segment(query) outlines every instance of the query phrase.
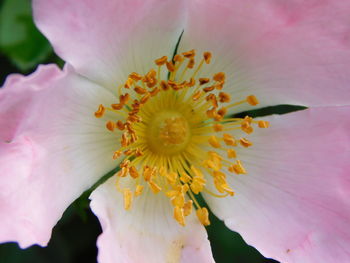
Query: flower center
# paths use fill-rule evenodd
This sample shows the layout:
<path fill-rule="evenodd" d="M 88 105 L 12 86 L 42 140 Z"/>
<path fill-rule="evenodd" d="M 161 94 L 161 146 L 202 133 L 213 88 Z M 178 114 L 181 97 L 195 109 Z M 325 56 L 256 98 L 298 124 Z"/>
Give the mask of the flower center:
<path fill-rule="evenodd" d="M 187 121 L 181 114 L 177 112 L 165 111 L 157 115 L 154 119 L 149 125 L 149 130 L 148 139 L 149 147 L 153 153 L 166 154 L 170 155 L 178 153 L 182 151 L 186 146 L 190 138 L 190 129 Z"/>
<path fill-rule="evenodd" d="M 100 105 L 94 116 L 100 118 L 106 118 L 105 111 L 115 114 L 114 120 L 106 119 L 106 128 L 121 138 L 119 147 L 112 157 L 117 160 L 123 157 L 117 177 L 117 190 L 124 194 L 124 206 L 127 211 L 131 208 L 133 198 L 140 198 L 144 190 L 150 191 L 156 194 L 165 194 L 170 200 L 171 204 L 174 208 L 174 218 L 181 225 L 185 225 L 185 217 L 192 213 L 192 205 L 196 209 L 196 213 L 199 220 L 203 225 L 209 225 L 208 210 L 197 202 L 196 196 L 202 192 L 220 198 L 235 194 L 229 183 L 229 177 L 247 173 L 241 160 L 238 159 L 235 148 L 246 148 L 252 146 L 252 142 L 245 138 L 234 138 L 233 132 L 240 130 L 248 134 L 253 132 L 253 125 L 263 128 L 268 128 L 268 123 L 264 121 L 255 121 L 251 117 L 239 118 L 231 118 L 226 116 L 228 111 L 238 105 L 247 103 L 253 106 L 259 104 L 254 94 L 231 103 L 231 95 L 222 91 L 226 81 L 225 73 L 219 72 L 207 77 L 198 77 L 204 64 L 209 64 L 212 57 L 211 52 L 205 52 L 197 67 L 195 67 L 195 49 L 175 56 L 170 60 L 165 56 L 155 60 L 157 69 L 151 69 L 145 76 L 134 72 L 130 74 L 126 82 L 118 87 L 119 101 L 109 107 Z M 122 184 L 131 180 L 135 183 L 133 189 L 129 183 Z"/>

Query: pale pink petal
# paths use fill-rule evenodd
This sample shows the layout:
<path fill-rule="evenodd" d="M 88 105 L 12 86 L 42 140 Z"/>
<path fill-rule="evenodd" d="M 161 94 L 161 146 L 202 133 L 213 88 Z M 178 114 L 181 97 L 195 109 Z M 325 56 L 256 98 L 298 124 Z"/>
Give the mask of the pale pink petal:
<path fill-rule="evenodd" d="M 212 65 L 205 66 L 202 72 L 203 76 L 219 71 L 226 72 L 227 76 L 226 86 L 237 100 L 254 93 L 261 102 L 260 106 L 283 104 L 296 104 L 309 106 L 322 105 L 349 105 L 350 101 L 350 1 L 298 0 L 281 1 L 271 0 L 262 1 L 248 0 L 244 1 L 238 0 L 195 0 L 189 2 L 189 21 L 180 45 L 181 50 L 196 48 L 199 53 L 207 50 L 213 52 L 213 61 Z M 237 110 L 247 109 L 247 104 Z"/>
<path fill-rule="evenodd" d="M 274 258 L 283 262 L 295 263 L 334 262 L 350 262 L 350 176 L 350 119 L 350 107 L 336 107 L 315 108 L 286 115 L 267 118 L 271 123 L 271 127 L 267 129 L 259 129 L 249 136 L 254 145 L 248 149 L 239 151 L 238 155 L 248 171 L 247 175 L 230 175 L 230 181 L 236 193 L 232 198 L 212 198 L 205 196 L 213 212 L 225 221 L 226 225 L 231 229 L 239 232 L 248 243 L 254 246 L 265 256 Z"/>
<path fill-rule="evenodd" d="M 123 204 L 123 194 L 116 189 L 116 177 L 112 177 L 92 193 L 91 198 L 91 207 L 93 211 L 99 219 L 102 226 L 103 232 L 98 239 L 97 243 L 99 250 L 98 259 L 99 263 L 109 263 L 150 262 L 155 263 L 172 262 L 181 262 L 185 263 L 200 262 L 207 263 L 214 262 L 211 254 L 210 245 L 204 228 L 199 222 L 194 215 L 187 217 L 187 223 L 185 227 L 180 226 L 173 218 L 173 212 L 168 198 L 160 193 L 156 195 L 150 192 L 148 186 L 142 195 L 134 198 L 133 204 L 131 210 L 125 211 Z M 133 181 L 132 184 L 125 184 L 124 187 L 133 187 Z"/>
<path fill-rule="evenodd" d="M 21 247 L 26 247 L 35 243 L 46 246 L 51 234 L 51 230 L 69 204 L 107 172 L 116 166 L 111 157 L 118 137 L 107 131 L 104 126 L 104 120 L 94 118 L 94 114 L 100 102 L 109 103 L 113 97 L 110 93 L 98 86 L 80 77 L 73 72 L 67 69 L 63 72 L 53 65 L 39 67 L 37 71 L 28 77 L 13 75 L 9 76 L 4 86 L 0 91 L 0 125 L 1 129 L 0 138 L 0 242 L 18 241 Z"/>
<path fill-rule="evenodd" d="M 160 0 L 122 0 L 118 1 L 100 0 L 33 0 L 34 19 L 39 28 L 51 42 L 59 55 L 73 66 L 80 73 L 108 87 L 114 87 L 123 83 L 131 72 L 135 71 L 141 74 L 148 72 L 154 65 L 153 61 L 164 55 L 171 56 L 174 50 L 178 39 L 183 29 L 185 11 L 184 7 L 184 1 Z"/>

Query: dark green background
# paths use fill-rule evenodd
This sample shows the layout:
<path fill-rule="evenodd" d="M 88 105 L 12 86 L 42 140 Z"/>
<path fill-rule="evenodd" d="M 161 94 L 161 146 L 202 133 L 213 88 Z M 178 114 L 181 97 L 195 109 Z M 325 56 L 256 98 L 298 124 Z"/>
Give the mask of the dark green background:
<path fill-rule="evenodd" d="M 48 247 L 43 248 L 36 245 L 24 250 L 19 249 L 16 243 L 8 243 L 0 245 L 0 263 L 25 263 L 29 262 L 42 263 L 51 263 L 96 262 L 97 250 L 95 243 L 97 237 L 101 232 L 98 220 L 90 211 L 88 197 L 90 191 L 87 191 L 67 209 L 62 218 L 53 230 L 53 235 Z M 56 63 L 62 67 L 63 63 L 54 53 L 51 46 L 35 27 L 31 14 L 31 5 L 29 0 L 0 0 L 0 86 L 4 83 L 6 76 L 11 73 L 17 73 L 28 74 L 34 71 L 38 64 Z M 211 213 L 211 225 L 207 228 L 215 260 L 219 263 L 261 263 L 276 262 L 276 261 L 263 258 L 260 253 L 245 243 L 240 235 L 229 230 Z M 300 109 L 287 105 L 257 110 L 249 113 L 254 116 L 268 115 L 274 113 L 283 113 Z M 241 113 L 242 117 L 247 113 Z"/>

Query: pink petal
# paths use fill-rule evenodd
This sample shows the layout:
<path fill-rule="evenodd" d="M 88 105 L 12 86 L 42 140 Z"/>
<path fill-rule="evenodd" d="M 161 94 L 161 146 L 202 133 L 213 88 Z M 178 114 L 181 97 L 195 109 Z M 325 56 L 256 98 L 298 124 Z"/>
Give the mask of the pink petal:
<path fill-rule="evenodd" d="M 189 21 L 184 33 L 181 50 L 196 48 L 200 52 L 209 50 L 213 52 L 213 64 L 208 66 L 203 71 L 203 76 L 224 70 L 228 76 L 226 85 L 235 98 L 240 99 L 254 93 L 260 101 L 261 106 L 281 104 L 294 104 L 310 106 L 321 105 L 349 105 L 350 101 L 350 1 L 323 1 L 318 0 L 302 1 L 298 0 L 282 1 L 269 0 L 261 1 L 249 0 L 245 1 L 235 0 L 198 0 L 189 2 Z M 242 111 L 248 107 L 241 107 Z"/>
<path fill-rule="evenodd" d="M 33 0 L 34 17 L 37 25 L 54 46 L 56 52 L 64 59 L 74 66 L 78 72 L 101 83 L 106 86 L 111 87 L 122 84 L 126 81 L 128 74 L 135 71 L 142 74 L 154 67 L 154 60 L 164 55 L 171 56 L 174 50 L 178 39 L 183 29 L 184 15 L 183 1 L 166 0 L 162 1 L 156 0 L 145 1 L 141 0 L 124 0 L 120 1 L 96 0 L 73 1 L 69 0 Z"/>
<path fill-rule="evenodd" d="M 201 262 L 205 263 L 214 262 L 211 254 L 210 245 L 204 228 L 197 220 L 194 215 L 187 217 L 187 222 L 185 227 L 180 226 L 173 218 L 173 212 L 168 199 L 160 193 L 156 195 L 150 192 L 147 186 L 141 196 L 135 197 L 130 211 L 124 210 L 122 193 L 118 192 L 115 185 L 116 181 L 116 177 L 112 177 L 105 183 L 95 190 L 91 196 L 91 208 L 100 220 L 102 226 L 103 232 L 98 239 L 97 243 L 99 250 L 98 259 L 99 263 L 113 263 L 117 261 L 121 263 L 138 262 L 152 262 L 156 263 L 171 262 L 185 262 L 183 263 Z"/>
<path fill-rule="evenodd" d="M 0 237 L 0 242 L 18 241 L 21 247 L 26 247 L 35 243 L 42 245 L 46 245 L 50 237 L 52 228 L 62 215 L 67 206 L 108 171 L 117 165 L 112 161 L 113 145 L 118 138 L 104 128 L 104 120 L 94 118 L 94 113 L 101 102 L 109 102 L 113 97 L 110 93 L 100 87 L 85 80 L 69 70 L 62 72 L 54 65 L 40 66 L 37 71 L 30 76 L 10 75 L 5 83 L 4 88 L 0 89 L 0 175 L 0 216 L 1 220 Z"/>
<path fill-rule="evenodd" d="M 238 155 L 248 172 L 248 175 L 230 176 L 230 182 L 237 194 L 231 198 L 225 198 L 221 199 L 205 196 L 213 212 L 225 221 L 226 225 L 233 230 L 238 231 L 249 244 L 253 245 L 266 256 L 275 258 L 283 262 L 309 263 L 314 262 L 350 262 L 350 181 L 349 177 L 350 169 L 349 161 L 350 157 L 350 106 L 346 107 L 334 107 L 316 108 L 286 115 L 265 118 L 270 121 L 271 127 L 267 129 L 258 129 L 248 138 L 255 144 L 246 150 L 242 150 Z"/>

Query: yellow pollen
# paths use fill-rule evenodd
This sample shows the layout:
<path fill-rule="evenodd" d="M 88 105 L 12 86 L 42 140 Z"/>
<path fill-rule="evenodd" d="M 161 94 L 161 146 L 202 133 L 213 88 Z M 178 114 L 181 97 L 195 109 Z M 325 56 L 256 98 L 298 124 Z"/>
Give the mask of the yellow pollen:
<path fill-rule="evenodd" d="M 110 157 L 118 162 L 120 169 L 116 174 L 116 189 L 123 197 L 125 210 L 131 210 L 133 199 L 146 198 L 142 193 L 146 191 L 151 194 L 164 195 L 173 209 L 173 217 L 182 226 L 186 226 L 186 218 L 195 210 L 199 222 L 205 226 L 210 225 L 208 209 L 201 206 L 197 200 L 199 194 L 204 193 L 220 198 L 234 195 L 234 176 L 248 173 L 239 159 L 239 153 L 254 144 L 246 138 L 235 139 L 235 131 L 239 132 L 243 131 L 248 135 L 254 132 L 255 127 L 264 128 L 269 127 L 269 122 L 261 120 L 255 120 L 248 116 L 244 118 L 229 118 L 234 108 L 244 103 L 254 106 L 259 103 L 255 96 L 247 94 L 243 97 L 235 96 L 232 88 L 230 94 L 224 92 L 226 85 L 232 85 L 224 72 L 213 72 L 208 76 L 201 70 L 212 62 L 212 53 L 204 52 L 197 60 L 195 49 L 171 57 L 163 56 L 154 60 L 154 66 L 145 74 L 133 72 L 116 86 L 115 99 L 110 106 L 99 105 L 94 115 L 105 125 L 106 131 L 116 136 L 117 145 Z M 120 187 L 128 184 L 128 188 Z M 236 99 L 231 103 L 231 97 Z"/>

